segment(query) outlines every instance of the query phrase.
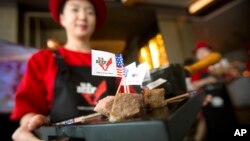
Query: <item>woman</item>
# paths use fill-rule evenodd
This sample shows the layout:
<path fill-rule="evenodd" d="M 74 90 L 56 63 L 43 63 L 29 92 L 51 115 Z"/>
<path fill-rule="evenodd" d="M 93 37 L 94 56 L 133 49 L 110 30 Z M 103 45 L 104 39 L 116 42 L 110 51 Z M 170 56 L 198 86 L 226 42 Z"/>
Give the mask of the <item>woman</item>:
<path fill-rule="evenodd" d="M 32 133 L 33 130 L 49 122 L 57 122 L 88 113 L 85 111 L 95 105 L 98 100 L 110 94 L 115 94 L 115 87 L 111 87 L 107 88 L 107 86 L 115 86 L 115 78 L 95 77 L 91 75 L 91 54 L 90 39 L 96 28 L 98 28 L 105 23 L 106 15 L 106 7 L 103 0 L 50 0 L 50 11 L 54 20 L 65 29 L 67 37 L 67 41 L 65 45 L 53 51 L 51 50 L 42 50 L 33 55 L 29 61 L 26 72 L 21 82 L 16 94 L 15 106 L 11 118 L 14 120 L 20 120 L 20 125 L 11 138 L 18 141 L 38 140 Z M 50 120 L 47 118 L 49 114 Z"/>
<path fill-rule="evenodd" d="M 230 131 L 231 127 L 234 127 L 237 123 L 236 118 L 234 114 L 233 107 L 224 83 L 219 81 L 216 76 L 210 71 L 216 71 L 212 69 L 223 68 L 222 58 L 219 63 L 215 64 L 204 69 L 192 75 L 191 78 L 193 85 L 197 88 L 202 88 L 207 95 L 205 100 L 211 101 L 203 107 L 202 112 L 199 116 L 196 135 L 195 136 L 195 140 L 204 140 L 210 141 L 217 140 L 221 137 L 226 137 Z M 213 51 L 212 46 L 208 42 L 204 41 L 200 41 L 196 43 L 194 51 L 197 60 L 201 60 L 210 55 Z M 216 67 L 216 65 L 219 66 L 220 67 Z"/>

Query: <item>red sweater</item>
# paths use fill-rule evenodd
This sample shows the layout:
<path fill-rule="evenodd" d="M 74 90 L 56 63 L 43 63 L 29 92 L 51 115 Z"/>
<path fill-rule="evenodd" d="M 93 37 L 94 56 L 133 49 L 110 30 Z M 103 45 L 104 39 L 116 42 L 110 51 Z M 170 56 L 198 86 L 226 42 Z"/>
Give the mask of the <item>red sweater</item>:
<path fill-rule="evenodd" d="M 197 81 L 200 80 L 205 77 L 204 75 L 208 74 L 208 68 L 204 68 L 206 69 L 203 69 L 191 75 L 191 82 Z"/>
<path fill-rule="evenodd" d="M 11 117 L 12 120 L 18 120 L 25 114 L 29 112 L 37 113 L 41 114 L 48 115 L 51 107 L 54 93 L 54 82 L 56 74 L 58 69 L 55 58 L 51 50 L 45 49 L 47 50 L 42 50 L 34 54 L 29 61 L 27 65 L 27 70 L 24 75 L 16 92 L 15 105 Z M 63 56 L 66 63 L 71 65 L 80 66 L 91 66 L 91 53 L 83 53 L 72 51 L 66 49 L 61 47 L 62 48 L 58 48 L 59 53 Z"/>

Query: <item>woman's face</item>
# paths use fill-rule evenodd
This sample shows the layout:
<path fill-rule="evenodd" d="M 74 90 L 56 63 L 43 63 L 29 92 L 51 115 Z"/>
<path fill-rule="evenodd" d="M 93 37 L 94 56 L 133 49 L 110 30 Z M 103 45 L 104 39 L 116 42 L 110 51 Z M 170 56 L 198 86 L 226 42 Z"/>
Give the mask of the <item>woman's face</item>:
<path fill-rule="evenodd" d="M 87 0 L 66 0 L 65 5 L 63 9 L 62 13 L 60 16 L 60 21 L 61 25 L 65 28 L 67 35 L 72 37 L 75 38 L 90 38 L 94 31 L 96 26 L 96 15 L 95 10 L 92 4 Z"/>
<path fill-rule="evenodd" d="M 197 49 L 196 54 L 197 61 L 198 60 L 200 60 L 208 56 L 211 52 L 212 51 L 208 48 L 205 47 Z"/>

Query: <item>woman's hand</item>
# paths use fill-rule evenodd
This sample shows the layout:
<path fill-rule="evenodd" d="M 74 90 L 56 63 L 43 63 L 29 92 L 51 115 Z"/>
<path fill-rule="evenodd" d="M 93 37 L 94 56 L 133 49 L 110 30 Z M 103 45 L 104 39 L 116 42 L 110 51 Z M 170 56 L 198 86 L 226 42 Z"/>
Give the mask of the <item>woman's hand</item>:
<path fill-rule="evenodd" d="M 32 132 L 35 129 L 45 124 L 49 123 L 49 121 L 47 117 L 43 115 L 39 114 L 30 113 L 23 116 L 23 117 L 20 121 L 20 125 L 18 129 L 13 133 L 12 138 L 14 141 L 40 141 L 37 137 L 36 138 Z"/>

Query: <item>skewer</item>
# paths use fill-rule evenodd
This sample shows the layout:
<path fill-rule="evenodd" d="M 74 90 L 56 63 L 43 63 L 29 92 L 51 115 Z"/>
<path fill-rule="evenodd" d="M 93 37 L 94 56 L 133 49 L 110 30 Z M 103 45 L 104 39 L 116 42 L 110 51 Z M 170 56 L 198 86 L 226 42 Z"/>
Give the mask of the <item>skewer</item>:
<path fill-rule="evenodd" d="M 184 94 L 170 98 L 165 100 L 166 103 L 168 103 L 175 100 L 186 97 L 190 94 L 186 93 Z"/>
<path fill-rule="evenodd" d="M 84 122 L 93 118 L 94 118 L 98 117 L 102 115 L 101 113 L 94 113 L 89 115 L 83 116 L 78 117 L 63 121 L 55 123 L 54 125 L 67 125 L 77 123 Z"/>
<path fill-rule="evenodd" d="M 183 100 L 184 100 L 185 97 L 182 98 L 170 101 L 169 100 L 167 104 L 175 103 L 179 103 L 180 102 Z"/>
<path fill-rule="evenodd" d="M 169 103 L 175 100 L 178 100 L 182 98 L 189 97 L 190 95 L 190 97 L 195 95 L 196 93 L 196 91 L 191 91 L 193 92 L 190 92 L 180 95 L 170 98 L 165 100 L 166 103 Z"/>

